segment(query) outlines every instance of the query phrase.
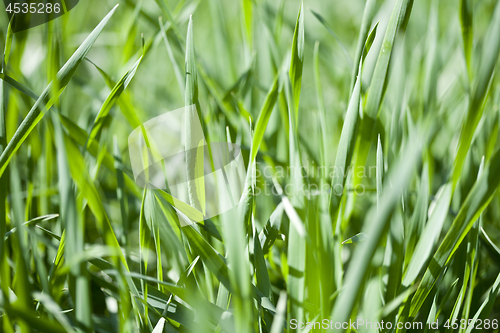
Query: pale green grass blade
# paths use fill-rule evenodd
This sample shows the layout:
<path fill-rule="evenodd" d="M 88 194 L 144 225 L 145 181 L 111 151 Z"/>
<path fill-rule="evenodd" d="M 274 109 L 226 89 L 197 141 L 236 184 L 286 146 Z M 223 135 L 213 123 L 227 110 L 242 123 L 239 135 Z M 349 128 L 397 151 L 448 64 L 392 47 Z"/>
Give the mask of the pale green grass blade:
<path fill-rule="evenodd" d="M 429 164 L 426 160 L 424 164 L 420 181 L 419 191 L 414 211 L 411 217 L 410 224 L 405 230 L 405 241 L 406 245 L 405 252 L 405 266 L 409 264 L 413 258 L 421 256 L 420 260 L 428 258 L 422 254 L 414 257 L 414 252 L 417 241 L 422 241 L 426 237 L 421 237 L 427 218 L 429 203 Z M 426 235 L 428 243 L 427 247 L 431 249 L 435 239 L 429 239 L 429 235 Z M 444 221 L 443 217 L 442 221 Z"/>
<path fill-rule="evenodd" d="M 425 61 L 424 98 L 423 102 L 425 111 L 430 113 L 434 109 L 436 100 L 436 94 L 438 75 L 438 54 L 439 18 L 439 11 L 438 1 L 432 1 L 431 5 L 427 36 L 427 44 L 428 49 Z"/>
<path fill-rule="evenodd" d="M 160 16 L 159 21 L 160 27 L 162 35 L 162 37 L 166 46 L 168 55 L 173 67 L 175 75 L 181 94 L 184 94 L 184 81 L 181 70 L 176 61 L 169 41 L 166 32 L 165 28 L 163 24 L 162 18 Z"/>
<path fill-rule="evenodd" d="M 234 305 L 235 327 L 237 332 L 251 332 L 255 330 L 254 310 L 251 297 L 250 264 L 247 249 L 246 232 L 247 223 L 237 209 L 234 209 L 223 217 L 222 222 L 222 232 L 227 254 L 227 261 L 231 268 L 229 272 L 229 277 L 232 289 L 232 301 Z M 257 280 L 258 285 L 263 282 L 260 275 Z M 264 294 L 268 297 L 268 292 Z M 253 255 L 258 257 L 258 254 Z"/>
<path fill-rule="evenodd" d="M 277 304 L 276 309 L 276 314 L 273 321 L 271 328 L 270 333 L 281 333 L 286 326 L 286 315 L 287 295 L 285 291 L 281 291 L 280 294 Z"/>
<path fill-rule="evenodd" d="M 380 203 L 382 193 L 382 189 L 384 170 L 384 158 L 381 141 L 380 138 L 380 133 L 378 136 L 377 146 L 376 159 L 376 175 L 377 197 L 377 208 L 379 205 L 379 201 Z"/>
<path fill-rule="evenodd" d="M 100 110 L 93 123 L 88 140 L 92 140 L 96 138 L 101 129 L 103 125 L 105 120 L 108 116 L 112 107 L 120 96 L 130 83 L 134 76 L 143 58 L 142 55 L 138 61 L 134 64 L 132 68 L 125 73 L 116 85 L 115 85 L 103 104 Z"/>
<path fill-rule="evenodd" d="M 165 318 L 160 318 L 160 319 L 156 325 L 152 333 L 162 333 L 165 325 Z"/>
<path fill-rule="evenodd" d="M 51 220 L 56 218 L 60 216 L 57 214 L 49 214 L 47 215 L 41 216 L 31 219 L 30 220 L 23 223 L 23 226 L 27 226 L 32 224 L 36 222 L 42 222 Z M 16 232 L 16 228 L 14 227 L 4 234 L 4 240 L 5 240 L 11 235 Z"/>
<path fill-rule="evenodd" d="M 358 36 L 355 55 L 352 70 L 351 78 L 350 91 L 352 91 L 354 87 L 356 79 L 357 74 L 357 70 L 361 61 L 362 57 L 364 58 L 373 42 L 378 24 L 373 28 L 371 33 L 368 34 L 370 27 L 372 23 L 375 12 L 375 8 L 376 0 L 367 0 L 364 9 L 362 18 L 360 31 Z M 371 40 L 371 42 L 367 42 Z"/>
<path fill-rule="evenodd" d="M 127 197 L 125 181 L 124 174 L 124 167 L 119 146 L 117 137 L 115 135 L 113 138 L 113 156 L 115 161 L 114 164 L 116 172 L 117 184 L 116 192 L 117 196 L 120 206 L 120 217 L 123 222 L 121 243 L 127 248 L 128 242 L 128 235 L 129 227 L 127 209 Z"/>
<path fill-rule="evenodd" d="M 292 317 L 300 322 L 304 320 L 305 312 L 304 306 L 306 283 L 305 277 L 306 261 L 306 230 L 303 222 L 308 215 L 309 203 L 305 195 L 300 189 L 304 187 L 305 181 L 301 173 L 302 167 L 298 136 L 298 115 L 294 115 L 296 103 L 292 84 L 289 78 L 285 75 L 284 82 L 284 86 L 288 111 L 289 127 L 289 154 L 291 170 L 290 179 L 290 184 L 293 190 L 285 196 L 281 196 L 285 211 L 291 221 L 288 238 L 288 254 L 287 258 L 288 272 L 287 288 L 289 292 L 288 300 L 290 305 L 289 316 L 289 321 Z M 274 181 L 276 185 L 279 182 Z"/>
<path fill-rule="evenodd" d="M 152 198 L 149 194 L 147 189 L 144 189 L 140 212 L 139 221 L 139 241 L 140 263 L 141 265 L 140 270 L 142 275 L 147 276 L 148 268 L 150 247 L 151 237 L 151 232 L 146 219 L 151 219 L 151 216 L 146 217 L 145 209 L 146 199 L 150 206 Z M 148 297 L 148 285 L 145 281 L 141 280 L 141 284 L 142 294 L 145 302 L 147 303 Z M 143 325 L 146 326 L 149 320 L 148 310 L 146 307 L 145 310 L 143 320 Z"/>
<path fill-rule="evenodd" d="M 315 89 L 316 87 L 316 96 L 319 114 L 320 121 L 321 143 L 320 155 L 321 157 L 321 162 L 323 166 L 328 167 L 326 160 L 326 151 L 327 142 L 326 117 L 326 113 L 321 82 L 320 73 L 319 55 L 319 51 L 320 41 L 315 42 L 313 58 Z"/>
<path fill-rule="evenodd" d="M 362 64 L 368 54 L 375 39 L 377 31 L 378 25 L 379 27 L 379 23 L 378 21 L 372 29 L 367 38 L 362 51 L 362 56 L 360 60 Z"/>
<path fill-rule="evenodd" d="M 193 29 L 192 16 L 189 21 L 186 42 L 185 75 L 185 111 L 186 115 L 185 128 L 185 143 L 186 149 L 187 182 L 190 205 L 200 211 L 204 213 L 205 201 L 205 196 L 203 178 L 198 175 L 203 173 L 203 164 L 197 161 L 197 154 L 201 151 L 203 154 L 203 147 L 200 146 L 203 142 L 197 142 L 197 138 L 204 133 L 195 133 L 191 130 L 197 127 L 196 121 L 201 121 L 203 126 L 203 120 L 199 106 L 198 99 L 198 88 L 197 69 L 195 55 Z"/>
<path fill-rule="evenodd" d="M 337 35 L 333 30 L 327 23 L 325 19 L 318 13 L 312 10 L 311 9 L 312 14 L 318 19 L 326 29 L 335 39 L 341 47 L 345 57 L 346 61 L 347 64 L 350 70 L 354 70 L 352 69 L 356 67 L 353 65 L 353 61 L 346 48 Z"/>
<path fill-rule="evenodd" d="M 366 102 L 365 115 L 375 120 L 382 101 L 386 86 L 387 75 L 391 58 L 392 52 L 400 22 L 400 18 L 410 14 L 406 11 L 411 11 L 411 0 L 397 0 L 388 25 L 374 71 L 369 90 Z"/>
<path fill-rule="evenodd" d="M 368 237 L 365 233 L 359 233 L 347 239 L 342 242 L 342 245 L 347 244 L 355 243 L 363 241 Z"/>
<path fill-rule="evenodd" d="M 8 25 L 7 29 L 7 33 L 6 35 L 4 49 L 0 71 L 1 73 L 5 73 L 7 64 L 8 64 L 11 51 L 12 43 L 14 34 L 12 28 L 12 22 L 13 18 L 12 18 Z"/>
<path fill-rule="evenodd" d="M 137 128 L 142 124 L 140 120 L 142 116 L 140 110 L 135 106 L 131 104 L 130 98 L 127 93 L 127 91 L 123 90 L 120 95 L 116 102 L 119 106 L 121 111 L 128 121 L 133 128 Z M 113 89 L 117 85 L 109 75 L 102 69 L 90 60 L 87 58 L 85 59 L 89 62 L 97 69 L 104 79 L 109 89 Z M 142 54 L 140 56 L 142 58 L 147 51 L 147 47 L 143 46 Z"/>
<path fill-rule="evenodd" d="M 64 137 L 61 124 L 55 114 L 53 114 L 55 137 L 58 148 L 57 153 L 57 157 L 59 177 L 59 194 L 63 209 L 61 213 L 61 217 L 64 222 L 66 237 L 64 252 L 66 261 L 72 261 L 80 252 L 84 250 L 84 243 L 85 227 L 78 215 L 77 200 L 74 193 L 75 189 L 71 176 L 70 160 L 68 159 L 67 142 Z M 70 284 L 78 288 L 75 291 L 75 313 L 76 319 L 89 328 L 91 327 L 91 315 L 90 284 L 85 263 L 74 264 L 70 269 L 71 271 Z"/>
<path fill-rule="evenodd" d="M 244 29 L 246 40 L 248 44 L 250 50 L 252 50 L 253 46 L 253 15 L 252 0 L 242 0 Z"/>
<path fill-rule="evenodd" d="M 389 67 L 397 34 L 399 30 L 402 18 L 410 15 L 413 1 L 409 0 L 397 0 L 394 6 L 384 37 L 380 51 L 377 59 L 363 110 L 364 116 L 360 126 L 360 135 L 356 144 L 357 148 L 356 161 L 355 160 L 356 167 L 364 167 L 375 132 L 374 131 L 376 123 L 387 85 Z M 354 183 L 357 184 L 361 181 L 357 176 Z"/>
<path fill-rule="evenodd" d="M 403 285 L 408 286 L 413 283 L 429 258 L 432 254 L 432 250 L 440 234 L 445 221 L 446 216 L 447 216 L 452 193 L 451 188 L 451 184 L 445 184 L 439 191 L 434 207 L 427 223 L 418 241 L 405 273 L 403 280 Z"/>
<path fill-rule="evenodd" d="M 335 219 L 335 214 L 340 204 L 341 196 L 343 195 L 346 182 L 346 174 L 351 163 L 357 136 L 359 117 L 360 98 L 361 86 L 361 80 L 358 75 L 347 111 L 341 134 L 335 161 L 334 170 L 338 170 L 340 172 L 335 173 L 333 179 L 332 177 L 330 200 L 330 211 Z"/>
<path fill-rule="evenodd" d="M 483 245 L 486 245 L 488 251 L 490 255 L 490 256 L 494 257 L 495 261 L 500 264 L 500 250 L 491 239 L 483 228 L 481 226 L 480 238 L 482 242 Z"/>
<path fill-rule="evenodd" d="M 268 93 L 265 99 L 259 114 L 255 128 L 252 143 L 251 156 L 250 154 L 249 164 L 252 163 L 255 159 L 263 139 L 266 129 L 277 99 L 278 95 L 279 81 L 278 83 L 279 74 L 274 78 L 273 84 Z"/>

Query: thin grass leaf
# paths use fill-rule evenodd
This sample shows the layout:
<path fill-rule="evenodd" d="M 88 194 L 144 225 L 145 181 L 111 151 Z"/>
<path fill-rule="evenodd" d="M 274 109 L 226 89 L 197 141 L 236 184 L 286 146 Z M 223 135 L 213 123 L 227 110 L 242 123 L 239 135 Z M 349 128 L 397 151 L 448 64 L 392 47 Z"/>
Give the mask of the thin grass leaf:
<path fill-rule="evenodd" d="M 368 237 L 366 234 L 362 233 L 359 233 L 347 239 L 342 242 L 342 245 L 347 244 L 355 243 L 363 241 Z"/>
<path fill-rule="evenodd" d="M 303 2 L 299 10 L 293 37 L 292 46 L 290 65 L 289 74 L 292 87 L 295 109 L 294 111 L 295 121 L 298 122 L 298 112 L 300 95 L 302 80 L 302 75 L 304 59 L 304 48 L 305 44 L 304 37 L 304 32 L 305 28 L 304 23 L 304 17 Z"/>
<path fill-rule="evenodd" d="M 331 214 L 335 214 L 340 204 L 341 196 L 343 195 L 346 182 L 346 174 L 351 163 L 356 141 L 358 128 L 359 116 L 360 98 L 361 86 L 360 77 L 358 76 L 349 104 L 341 134 L 335 161 L 334 170 L 339 170 L 340 172 L 335 173 L 331 183 L 330 206 L 330 210 Z"/>
<path fill-rule="evenodd" d="M 376 24 L 370 33 L 368 33 L 374 17 L 375 12 L 375 8 L 376 0 L 367 0 L 364 9 L 362 18 L 360 31 L 358 36 L 355 55 L 352 68 L 351 80 L 350 87 L 350 91 L 352 91 L 354 87 L 358 70 L 359 65 L 363 58 L 365 58 L 374 40 L 378 24 Z"/>
<path fill-rule="evenodd" d="M 132 68 L 125 73 L 116 85 L 115 85 L 103 104 L 93 123 L 88 140 L 92 140 L 96 138 L 109 114 L 112 107 L 120 96 L 130 83 L 135 75 L 138 68 L 143 58 L 142 55 L 133 66 Z M 88 147 L 88 143 L 86 146 Z"/>
<path fill-rule="evenodd" d="M 175 75 L 181 94 L 184 94 L 184 82 L 180 68 L 177 63 L 174 57 L 172 49 L 169 41 L 168 40 L 167 34 L 161 17 L 160 16 L 159 21 L 160 27 L 162 35 L 162 37 L 166 46 L 168 55 L 173 67 Z"/>
<path fill-rule="evenodd" d="M 470 78 L 471 70 L 471 61 L 473 41 L 473 5 L 471 0 L 460 0 L 460 20 L 462 32 L 462 37 L 464 52 L 465 61 L 469 76 Z"/>
<path fill-rule="evenodd" d="M 271 328 L 270 332 L 273 333 L 278 333 L 283 332 L 283 330 L 286 326 L 287 295 L 285 291 L 281 291 L 280 294 L 277 304 L 276 309 L 276 315 L 274 318 Z"/>
<path fill-rule="evenodd" d="M 339 45 L 340 45 L 345 57 L 347 65 L 351 71 L 354 68 L 358 68 L 353 65 L 353 61 L 346 48 L 337 35 L 333 30 L 327 23 L 325 19 L 318 13 L 312 10 L 311 11 L 312 13 L 318 20 L 335 39 Z"/>

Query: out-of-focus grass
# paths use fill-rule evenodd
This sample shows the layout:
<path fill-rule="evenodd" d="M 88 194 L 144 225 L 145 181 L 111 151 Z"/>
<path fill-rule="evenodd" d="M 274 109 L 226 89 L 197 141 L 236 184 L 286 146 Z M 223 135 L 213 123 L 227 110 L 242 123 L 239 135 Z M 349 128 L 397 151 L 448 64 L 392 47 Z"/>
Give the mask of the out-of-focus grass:
<path fill-rule="evenodd" d="M 439 319 L 439 331 L 471 332 L 487 319 L 492 331 L 498 331 L 500 276 L 500 198 L 498 194 L 500 162 L 499 125 L 500 82 L 496 71 L 500 49 L 500 4 L 495 1 L 388 0 L 384 1 L 294 1 L 164 0 L 108 2 L 85 0 L 63 17 L 27 31 L 12 34 L 4 11 L 0 15 L 1 74 L 0 79 L 0 323 L 3 332 L 60 332 L 75 331 L 118 332 L 256 332 L 309 331 L 292 323 L 316 323 L 313 331 L 355 331 L 337 324 L 358 319 L 391 323 L 394 332 L 422 330 L 397 327 L 397 323 L 423 323 L 424 330 Z M 208 142 L 231 141 L 241 146 L 247 170 L 245 189 L 237 208 L 193 226 L 181 227 L 170 192 L 139 188 L 133 181 L 127 144 L 128 134 L 147 120 L 165 112 L 195 103 Z M 178 208 L 193 218 L 200 209 L 194 183 L 189 203 Z M 355 332 L 373 332 L 378 330 L 361 326 Z"/>

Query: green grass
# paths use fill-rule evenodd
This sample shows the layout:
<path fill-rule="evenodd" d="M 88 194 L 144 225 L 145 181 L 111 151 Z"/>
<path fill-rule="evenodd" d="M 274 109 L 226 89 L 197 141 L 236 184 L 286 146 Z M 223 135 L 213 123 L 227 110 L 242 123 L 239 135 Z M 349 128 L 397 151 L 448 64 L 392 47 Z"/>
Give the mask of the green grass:
<path fill-rule="evenodd" d="M 0 331 L 5 332 L 346 332 L 475 332 L 480 319 L 483 330 L 499 332 L 500 308 L 500 172 L 500 75 L 500 4 L 496 1 L 381 0 L 331 1 L 211 0 L 81 1 L 71 12 L 44 25 L 13 34 L 3 8 L 0 14 L 0 225 Z M 170 110 L 195 104 L 207 142 L 233 142 L 241 147 L 247 172 L 242 195 L 236 208 L 196 224 L 181 227 L 178 212 L 198 221 L 204 209 L 205 195 L 198 180 L 188 181 L 189 202 L 179 203 L 168 190 L 139 188 L 134 181 L 128 147 L 128 135 L 147 121 Z M 339 327 L 352 320 L 390 323 L 393 329 Z M 422 329 L 397 328 L 397 324 L 423 323 Z M 191 113 L 184 132 L 191 133 L 196 114 Z M 293 327 L 295 322 L 316 323 L 313 329 Z M 178 166 L 164 163 L 165 170 Z M 187 153 L 188 160 L 199 156 Z"/>

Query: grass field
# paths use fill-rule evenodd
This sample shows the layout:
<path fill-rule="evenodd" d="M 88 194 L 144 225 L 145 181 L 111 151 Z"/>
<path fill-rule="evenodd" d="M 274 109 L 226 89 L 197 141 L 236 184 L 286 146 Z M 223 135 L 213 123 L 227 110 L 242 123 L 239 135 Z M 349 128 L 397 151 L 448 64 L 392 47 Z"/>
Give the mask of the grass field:
<path fill-rule="evenodd" d="M 0 331 L 5 332 L 341 332 L 500 332 L 500 194 L 500 76 L 498 70 L 500 47 L 500 2 L 493 0 L 353 0 L 349 1 L 295 0 L 82 0 L 69 13 L 40 26 L 14 33 L 0 4 L 0 263 Z M 168 111 L 195 105 L 207 143 L 230 142 L 241 148 L 246 174 L 237 208 L 186 226 L 180 219 L 206 212 L 199 181 L 187 181 L 189 200 L 180 205 L 169 190 L 138 186 L 132 170 L 128 137 L 133 130 Z M 166 162 L 162 165 L 166 172 L 180 165 Z M 189 121 L 185 131 L 195 131 Z"/>

